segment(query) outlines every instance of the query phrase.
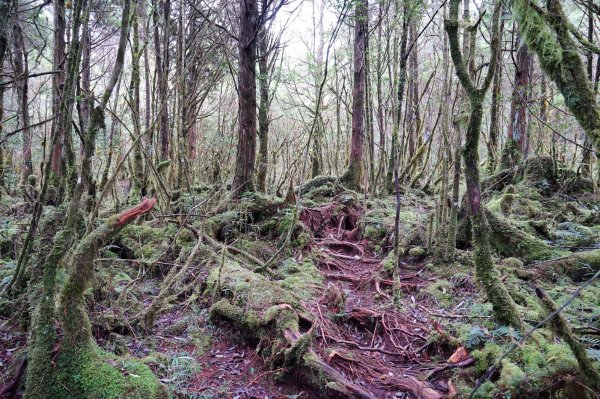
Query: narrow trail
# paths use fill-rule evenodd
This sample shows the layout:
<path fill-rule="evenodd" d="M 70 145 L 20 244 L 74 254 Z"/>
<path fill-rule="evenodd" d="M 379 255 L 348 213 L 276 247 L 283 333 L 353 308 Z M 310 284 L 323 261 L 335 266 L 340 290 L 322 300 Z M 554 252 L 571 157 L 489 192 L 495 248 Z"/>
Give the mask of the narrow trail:
<path fill-rule="evenodd" d="M 327 288 L 323 296 L 316 303 L 306 304 L 313 314 L 318 316 L 318 323 L 316 344 L 319 354 L 338 370 L 355 383 L 369 390 L 378 398 L 395 398 L 406 397 L 407 391 L 412 397 L 429 398 L 439 398 L 443 396 L 440 392 L 447 392 L 448 388 L 446 382 L 432 380 L 425 382 L 428 377 L 433 377 L 441 368 L 431 362 L 427 349 L 427 337 L 436 326 L 418 306 L 414 296 L 419 289 L 426 286 L 429 281 L 424 275 L 422 265 L 417 262 L 405 263 L 402 268 L 401 289 L 404 295 L 410 298 L 412 305 L 399 311 L 393 304 L 391 288 L 393 281 L 382 273 L 381 256 L 368 249 L 367 241 L 359 239 L 358 221 L 363 209 L 331 203 L 317 208 L 304 208 L 300 218 L 314 233 L 316 245 L 320 251 L 318 266 Z"/>

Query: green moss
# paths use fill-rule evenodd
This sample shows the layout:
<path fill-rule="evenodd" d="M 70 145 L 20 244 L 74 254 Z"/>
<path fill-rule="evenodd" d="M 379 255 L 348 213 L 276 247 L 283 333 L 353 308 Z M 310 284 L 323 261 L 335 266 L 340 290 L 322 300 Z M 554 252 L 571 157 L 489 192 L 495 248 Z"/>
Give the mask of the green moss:
<path fill-rule="evenodd" d="M 481 349 L 472 351 L 471 355 L 475 361 L 475 369 L 477 374 L 481 374 L 485 372 L 503 353 L 503 349 L 498 345 L 494 343 L 488 343 Z"/>
<path fill-rule="evenodd" d="M 302 299 L 307 300 L 314 296 L 317 291 L 321 289 L 323 280 L 319 271 L 316 267 L 310 260 L 306 260 L 299 262 L 291 258 L 284 261 L 281 266 L 277 269 L 278 274 L 285 276 L 280 282 L 282 287 L 289 290 Z"/>
<path fill-rule="evenodd" d="M 131 224 L 124 228 L 118 236 L 120 243 L 134 252 L 135 258 L 142 262 L 151 263 L 156 262 L 170 244 L 170 240 L 174 237 L 177 231 L 176 227 L 172 225 L 168 225 L 163 227 L 153 227 L 147 223 L 137 225 Z"/>
<path fill-rule="evenodd" d="M 212 335 L 199 332 L 194 332 L 191 334 L 192 342 L 196 349 L 196 355 L 202 355 L 210 349 L 212 345 Z"/>
<path fill-rule="evenodd" d="M 521 269 L 524 265 L 522 261 L 520 259 L 512 257 L 510 257 L 502 260 L 501 264 L 504 266 L 511 268 L 517 269 Z"/>
<path fill-rule="evenodd" d="M 120 399 L 124 398 L 139 399 L 167 398 L 165 387 L 161 384 L 148 367 L 139 360 L 127 357 L 120 358 L 98 349 L 89 351 L 85 350 L 75 353 L 61 352 L 56 361 L 55 373 L 52 383 L 47 383 L 49 397 L 56 399 L 78 399 L 82 398 L 97 399 Z"/>
<path fill-rule="evenodd" d="M 503 256 L 520 258 L 526 264 L 538 260 L 550 259 L 564 254 L 564 251 L 556 250 L 543 241 L 517 227 L 509 220 L 491 211 L 486 209 L 486 214 L 490 227 L 490 243 L 497 253 Z"/>
<path fill-rule="evenodd" d="M 526 376 L 525 372 L 521 368 L 511 361 L 507 359 L 503 359 L 501 363 L 501 371 L 500 378 L 497 385 L 501 390 L 517 391 L 521 383 L 525 380 Z"/>
<path fill-rule="evenodd" d="M 394 252 L 390 251 L 386 257 L 384 259 L 381 264 L 384 271 L 386 273 L 391 276 L 392 276 L 396 268 L 396 264 Z"/>
<path fill-rule="evenodd" d="M 454 287 L 452 283 L 446 280 L 438 280 L 428 285 L 425 289 L 420 291 L 420 293 L 428 295 L 433 298 L 437 300 L 439 305 L 445 307 L 445 308 L 450 307 L 453 302 L 453 295 Z"/>
<path fill-rule="evenodd" d="M 409 256 L 419 259 L 425 258 L 426 252 L 423 248 L 419 247 L 412 247 L 414 248 L 410 248 L 408 252 Z"/>

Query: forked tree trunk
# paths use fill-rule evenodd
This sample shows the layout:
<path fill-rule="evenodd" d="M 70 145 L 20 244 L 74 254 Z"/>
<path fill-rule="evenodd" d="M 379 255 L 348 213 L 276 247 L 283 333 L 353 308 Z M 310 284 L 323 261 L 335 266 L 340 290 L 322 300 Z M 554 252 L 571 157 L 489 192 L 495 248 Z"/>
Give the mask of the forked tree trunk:
<path fill-rule="evenodd" d="M 254 172 L 256 153 L 257 120 L 256 109 L 256 39 L 258 31 L 259 17 L 257 0 L 239 0 L 240 28 L 238 43 L 238 61 L 239 65 L 238 76 L 238 98 L 239 110 L 237 151 L 235 173 L 232 188 L 234 198 L 238 198 L 245 192 L 254 192 Z"/>
<path fill-rule="evenodd" d="M 451 55 L 458 77 L 469 99 L 470 107 L 470 113 L 463 153 L 465 165 L 465 176 L 470 214 L 473 228 L 474 244 L 474 260 L 477 278 L 483 286 L 488 300 L 492 303 L 495 317 L 499 323 L 520 327 L 521 323 L 515 304 L 499 277 L 492 259 L 489 239 L 490 231 L 488 223 L 482 208 L 479 166 L 479 141 L 483 112 L 483 100 L 492 80 L 497 60 L 496 54 L 500 44 L 498 21 L 500 14 L 500 4 L 496 4 L 492 19 L 492 56 L 488 70 L 481 87 L 475 86 L 465 65 L 462 51 L 460 50 L 458 34 L 458 7 L 461 0 L 450 0 L 450 8 L 449 19 L 445 21 L 445 26 L 449 39 Z"/>

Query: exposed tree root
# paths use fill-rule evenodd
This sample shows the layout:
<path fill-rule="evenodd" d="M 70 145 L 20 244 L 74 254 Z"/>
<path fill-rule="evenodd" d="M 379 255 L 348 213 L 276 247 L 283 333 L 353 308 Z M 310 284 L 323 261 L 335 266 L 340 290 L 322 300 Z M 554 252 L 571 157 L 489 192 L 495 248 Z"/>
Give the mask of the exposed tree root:
<path fill-rule="evenodd" d="M 214 269 L 209 276 L 208 283 L 209 290 L 217 289 L 216 296 L 221 299 L 214 303 L 210 310 L 211 318 L 228 320 L 241 330 L 247 338 L 259 342 L 259 351 L 270 360 L 271 368 L 284 368 L 293 374 L 302 376 L 307 382 L 322 391 L 325 397 L 339 397 L 368 399 L 377 398 L 374 394 L 350 381 L 328 363 L 334 360 L 330 355 L 327 362 L 318 355 L 312 344 L 314 328 L 317 323 L 327 322 L 321 317 L 315 317 L 287 290 L 258 274 L 243 268 L 237 263 L 226 260 L 222 266 Z M 440 394 L 412 376 L 398 376 L 393 380 L 398 387 L 407 390 L 414 397 L 434 399 L 441 398 Z M 343 340 L 342 344 L 350 345 L 360 350 L 370 352 L 374 351 L 395 356 L 407 356 L 409 352 L 395 352 L 379 348 L 365 347 L 350 340 Z M 327 334 L 327 329 L 320 325 L 321 335 Z M 381 320 L 382 314 L 371 311 Z"/>

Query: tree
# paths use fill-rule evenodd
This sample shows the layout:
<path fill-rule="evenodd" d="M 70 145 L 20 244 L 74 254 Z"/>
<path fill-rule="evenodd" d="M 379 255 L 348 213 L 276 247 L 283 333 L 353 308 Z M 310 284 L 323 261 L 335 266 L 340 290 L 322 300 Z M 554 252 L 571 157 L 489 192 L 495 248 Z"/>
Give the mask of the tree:
<path fill-rule="evenodd" d="M 256 120 L 256 40 L 259 33 L 259 17 L 257 0 L 241 0 L 239 3 L 240 27 L 238 39 L 238 103 L 239 110 L 238 125 L 238 139 L 235 172 L 232 186 L 233 196 L 239 198 L 244 192 L 253 191 L 255 186 L 253 181 L 256 150 L 257 125 Z"/>
<path fill-rule="evenodd" d="M 354 72 L 352 104 L 352 134 L 350 155 L 347 169 L 341 179 L 344 184 L 349 188 L 354 190 L 358 190 L 362 187 L 363 167 L 364 122 L 365 114 L 365 47 L 366 23 L 368 16 L 368 4 L 366 0 L 357 0 L 355 4 L 354 39 L 354 53 L 353 58 Z"/>
<path fill-rule="evenodd" d="M 526 43 L 517 37 L 518 47 L 515 69 L 514 84 L 512 95 L 510 118 L 508 129 L 507 147 L 504 152 L 503 157 L 508 158 L 504 163 L 503 167 L 512 167 L 527 157 L 529 144 L 528 127 L 529 112 L 528 110 L 531 93 L 532 55 L 528 50 Z"/>
<path fill-rule="evenodd" d="M 600 152 L 600 109 L 596 102 L 595 93 L 587 76 L 573 37 L 574 33 L 570 27 L 572 26 L 564 14 L 561 4 L 558 0 L 549 0 L 547 4 L 547 11 L 542 9 L 529 0 L 516 0 L 513 4 L 513 9 L 522 34 L 527 44 L 538 56 L 539 62 L 543 69 L 554 82 L 562 94 L 568 108 L 580 124 L 596 150 Z M 583 41 L 576 36 L 578 40 Z"/>
<path fill-rule="evenodd" d="M 482 208 L 479 166 L 479 142 L 483 111 L 483 100 L 493 78 L 500 44 L 499 30 L 500 2 L 496 5 L 493 13 L 491 39 L 492 45 L 490 62 L 487 73 L 480 87 L 476 86 L 469 74 L 459 43 L 458 30 L 459 26 L 458 15 L 458 7 L 461 0 L 450 0 L 449 19 L 444 23 L 448 35 L 451 57 L 455 67 L 457 76 L 468 97 L 470 106 L 470 113 L 463 155 L 465 166 L 465 179 L 467 187 L 468 206 L 472 223 L 474 242 L 474 260 L 477 278 L 483 286 L 489 301 L 492 303 L 495 317 L 499 323 L 520 327 L 521 323 L 514 301 L 504 286 L 497 273 L 491 254 L 489 238 L 489 226 Z M 471 34 L 475 35 L 477 31 L 473 30 Z"/>

